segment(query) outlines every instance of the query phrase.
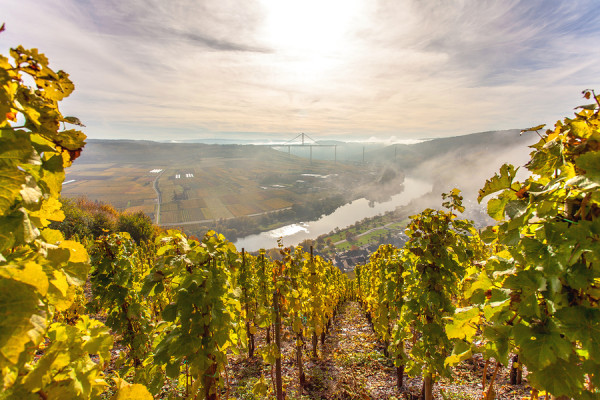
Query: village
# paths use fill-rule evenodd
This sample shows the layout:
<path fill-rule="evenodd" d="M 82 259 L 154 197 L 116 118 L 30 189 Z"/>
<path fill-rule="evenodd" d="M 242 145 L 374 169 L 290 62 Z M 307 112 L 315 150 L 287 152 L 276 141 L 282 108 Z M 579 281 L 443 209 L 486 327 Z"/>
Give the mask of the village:
<path fill-rule="evenodd" d="M 350 241 L 345 240 L 334 244 L 338 246 L 332 246 L 325 247 L 321 246 L 320 240 L 321 238 L 317 239 L 315 249 L 315 254 L 325 259 L 329 260 L 344 273 L 349 273 L 354 271 L 355 267 L 369 262 L 369 258 L 381 245 L 390 244 L 397 248 L 401 248 L 408 239 L 407 235 L 402 230 L 396 229 L 389 229 L 387 233 L 369 237 L 367 243 L 362 243 L 361 237 L 365 237 L 369 233 L 358 235 L 355 238 L 350 235 Z M 339 246 L 344 243 L 347 246 Z M 331 251 L 331 247 L 336 249 Z"/>

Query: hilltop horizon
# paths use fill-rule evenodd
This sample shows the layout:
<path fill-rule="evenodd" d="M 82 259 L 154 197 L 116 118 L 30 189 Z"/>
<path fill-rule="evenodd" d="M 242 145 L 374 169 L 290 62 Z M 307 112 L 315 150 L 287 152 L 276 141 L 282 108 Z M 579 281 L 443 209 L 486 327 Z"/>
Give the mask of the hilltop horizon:
<path fill-rule="evenodd" d="M 209 135 L 193 138 L 183 138 L 161 139 L 143 138 L 137 139 L 122 137 L 124 138 L 110 138 L 88 137 L 87 141 L 147 141 L 161 143 L 192 143 L 215 144 L 257 144 L 262 145 L 296 143 L 299 140 L 293 141 L 299 134 L 297 133 L 289 133 L 273 134 L 258 132 L 218 132 L 213 135 Z M 506 132 L 512 132 L 516 130 L 520 130 L 525 128 L 514 128 L 510 129 L 503 129 L 464 133 L 453 135 L 434 136 L 418 138 L 399 138 L 395 136 L 391 136 L 386 138 L 381 138 L 373 136 L 359 138 L 345 137 L 319 136 L 307 133 L 317 143 L 327 142 L 332 143 L 336 142 L 346 144 L 377 144 L 392 145 L 396 144 L 407 145 L 417 144 L 437 139 L 447 139 L 480 134 Z M 244 135 L 254 135 L 252 136 L 242 136 Z M 312 143 L 307 140 L 307 144 Z"/>

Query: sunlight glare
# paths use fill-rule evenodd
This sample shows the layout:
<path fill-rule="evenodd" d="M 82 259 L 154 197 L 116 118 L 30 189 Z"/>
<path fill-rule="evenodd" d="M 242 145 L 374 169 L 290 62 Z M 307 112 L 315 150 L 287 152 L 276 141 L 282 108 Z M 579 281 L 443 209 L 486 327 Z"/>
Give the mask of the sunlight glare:
<path fill-rule="evenodd" d="M 361 13 L 362 0 L 262 0 L 266 10 L 266 19 L 264 27 L 265 41 L 276 50 L 294 54 L 317 55 L 332 52 L 343 52 L 350 41 L 349 35 L 354 23 Z"/>

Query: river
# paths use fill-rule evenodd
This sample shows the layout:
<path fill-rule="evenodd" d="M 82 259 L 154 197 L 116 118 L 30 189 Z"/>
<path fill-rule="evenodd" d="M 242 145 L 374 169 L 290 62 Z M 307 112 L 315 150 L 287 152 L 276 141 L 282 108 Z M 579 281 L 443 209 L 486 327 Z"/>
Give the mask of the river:
<path fill-rule="evenodd" d="M 397 207 L 408 204 L 411 200 L 421 197 L 432 190 L 432 184 L 419 179 L 407 177 L 404 182 L 404 191 L 393 196 L 387 202 L 373 203 L 364 198 L 355 200 L 336 209 L 333 213 L 323 216 L 316 221 L 304 222 L 289 225 L 269 231 L 247 236 L 239 239 L 234 244 L 238 250 L 254 251 L 264 248 L 272 248 L 277 246 L 277 239 L 282 237 L 284 246 L 296 245 L 306 239 L 315 239 L 319 236 L 333 231 L 337 226 L 341 229 L 349 226 L 360 220 L 382 214 L 393 210 Z"/>

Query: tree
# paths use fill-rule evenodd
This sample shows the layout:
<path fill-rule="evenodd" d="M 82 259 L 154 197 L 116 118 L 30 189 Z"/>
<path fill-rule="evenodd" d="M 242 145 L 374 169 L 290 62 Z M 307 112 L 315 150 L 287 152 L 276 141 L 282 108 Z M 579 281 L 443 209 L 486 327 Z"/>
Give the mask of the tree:
<path fill-rule="evenodd" d="M 149 217 L 141 211 L 134 213 L 123 213 L 119 215 L 116 228 L 118 232 L 125 232 L 129 233 L 132 239 L 139 243 L 153 240 L 156 235 L 156 228 Z"/>
<path fill-rule="evenodd" d="M 346 230 L 345 237 L 346 241 L 350 242 L 354 242 L 356 241 L 356 237 L 349 229 L 347 232 Z"/>

